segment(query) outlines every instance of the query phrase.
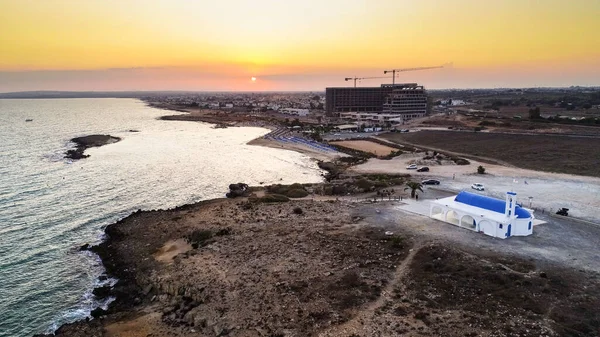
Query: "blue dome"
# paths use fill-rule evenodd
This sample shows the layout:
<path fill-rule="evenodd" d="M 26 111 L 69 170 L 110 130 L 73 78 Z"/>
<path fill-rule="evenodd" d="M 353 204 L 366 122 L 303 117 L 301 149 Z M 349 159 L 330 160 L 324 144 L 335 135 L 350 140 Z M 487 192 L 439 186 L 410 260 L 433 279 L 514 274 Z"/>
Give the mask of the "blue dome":
<path fill-rule="evenodd" d="M 506 201 L 464 191 L 462 191 L 453 199 L 457 202 L 484 209 L 503 214 L 505 213 Z M 517 218 L 530 218 L 531 214 L 526 210 L 517 204 L 515 211 Z"/>

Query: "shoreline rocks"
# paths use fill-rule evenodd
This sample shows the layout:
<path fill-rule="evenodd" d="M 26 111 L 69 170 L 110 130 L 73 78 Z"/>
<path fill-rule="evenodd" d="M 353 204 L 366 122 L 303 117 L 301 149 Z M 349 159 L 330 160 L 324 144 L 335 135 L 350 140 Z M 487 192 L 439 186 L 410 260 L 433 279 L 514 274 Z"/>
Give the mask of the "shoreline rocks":
<path fill-rule="evenodd" d="M 121 138 L 108 135 L 87 135 L 89 136 L 77 137 L 70 140 L 76 144 L 76 148 L 69 150 L 65 152 L 65 158 L 70 159 L 76 160 L 86 158 L 90 156 L 83 153 L 86 149 L 92 147 L 98 147 L 109 144 L 115 143 L 121 140 Z"/>

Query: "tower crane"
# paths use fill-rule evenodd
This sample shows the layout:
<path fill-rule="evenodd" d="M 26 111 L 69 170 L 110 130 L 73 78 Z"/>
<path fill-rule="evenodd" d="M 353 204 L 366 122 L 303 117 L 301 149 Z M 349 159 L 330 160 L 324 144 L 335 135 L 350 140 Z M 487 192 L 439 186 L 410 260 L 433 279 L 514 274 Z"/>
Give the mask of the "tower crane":
<path fill-rule="evenodd" d="M 365 77 L 349 77 L 345 78 L 345 82 L 346 81 L 354 80 L 354 87 L 356 87 L 356 82 L 362 80 L 371 79 L 375 79 L 392 78 L 393 82 L 394 85 L 395 83 L 395 79 L 396 73 L 401 72 L 414 71 L 432 69 L 448 67 L 452 65 L 452 63 L 442 65 L 438 66 L 422 67 L 408 68 L 396 69 L 388 70 L 384 71 L 384 74 L 392 73 L 392 76 L 387 76 Z"/>
<path fill-rule="evenodd" d="M 377 77 L 349 77 L 345 78 L 345 81 L 353 80 L 354 82 L 354 87 L 356 87 L 356 81 L 359 80 L 357 81 L 368 79 L 376 79 L 387 78 L 391 78 L 388 76 L 381 76 Z"/>
<path fill-rule="evenodd" d="M 420 70 L 434 69 L 447 67 L 452 65 L 452 63 L 442 65 L 438 66 L 421 67 L 407 68 L 398 69 L 386 70 L 385 69 L 384 74 L 386 74 L 390 72 L 392 73 L 393 85 L 395 84 L 395 77 L 397 72 L 417 71 Z"/>

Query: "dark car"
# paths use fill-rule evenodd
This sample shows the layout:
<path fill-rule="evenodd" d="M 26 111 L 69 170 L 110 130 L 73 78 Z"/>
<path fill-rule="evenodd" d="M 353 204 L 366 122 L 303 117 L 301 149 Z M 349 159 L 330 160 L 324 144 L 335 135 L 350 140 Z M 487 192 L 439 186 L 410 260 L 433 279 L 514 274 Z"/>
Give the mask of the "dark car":
<path fill-rule="evenodd" d="M 427 167 L 422 167 L 418 169 L 417 168 L 417 172 L 429 172 L 429 168 Z"/>
<path fill-rule="evenodd" d="M 420 183 L 423 185 L 439 185 L 440 183 L 440 181 L 433 179 L 427 179 L 429 180 L 424 180 Z"/>

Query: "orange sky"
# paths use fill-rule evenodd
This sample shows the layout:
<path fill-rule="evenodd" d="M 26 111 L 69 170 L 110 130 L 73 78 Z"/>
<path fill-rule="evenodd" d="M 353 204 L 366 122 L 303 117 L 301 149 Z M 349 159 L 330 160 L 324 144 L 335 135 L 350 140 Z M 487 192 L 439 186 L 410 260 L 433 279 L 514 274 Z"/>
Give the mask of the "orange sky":
<path fill-rule="evenodd" d="M 420 82 L 429 88 L 463 87 L 600 85 L 600 0 L 456 0 L 452 1 L 438 0 L 407 1 L 399 0 L 253 0 L 188 1 L 96 0 L 0 0 L 0 92 L 26 90 L 322 90 L 327 86 L 349 85 L 342 78 L 353 76 L 382 76 L 384 69 L 436 65 L 453 62 L 454 68 L 403 73 L 398 81 Z M 377 85 L 386 80 L 363 81 L 362 85 Z"/>

